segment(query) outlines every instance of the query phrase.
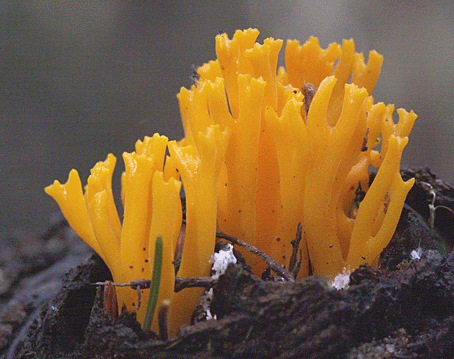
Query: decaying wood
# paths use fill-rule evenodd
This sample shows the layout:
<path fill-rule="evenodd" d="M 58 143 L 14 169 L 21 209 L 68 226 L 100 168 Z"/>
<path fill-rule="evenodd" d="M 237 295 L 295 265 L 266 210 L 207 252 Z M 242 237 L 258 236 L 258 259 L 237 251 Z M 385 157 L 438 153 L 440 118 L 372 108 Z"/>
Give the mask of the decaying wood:
<path fill-rule="evenodd" d="M 352 273 L 350 287 L 339 291 L 330 287 L 327 279 L 314 276 L 302 280 L 281 282 L 264 281 L 254 276 L 240 265 L 231 265 L 214 286 L 214 298 L 210 309 L 217 319 L 182 328 L 176 338 L 166 338 L 165 331 L 150 338 L 143 333 L 133 314 L 123 311 L 116 320 L 104 311 L 102 288 L 97 288 L 90 283 L 105 280 L 110 275 L 98 256 L 68 275 L 58 296 L 45 308 L 28 333 L 16 358 L 82 358 L 86 357 L 151 358 L 355 358 L 359 357 L 454 358 L 454 271 L 454 215 L 441 207 L 435 212 L 433 229 L 429 224 L 430 212 L 428 204 L 454 209 L 454 190 L 425 169 L 416 172 L 404 172 L 404 178 L 416 176 L 416 183 L 409 195 L 396 232 L 390 244 L 382 254 L 379 267 L 376 271 L 365 264 Z M 422 185 L 422 181 L 430 184 L 436 195 L 434 200 L 430 187 Z"/>

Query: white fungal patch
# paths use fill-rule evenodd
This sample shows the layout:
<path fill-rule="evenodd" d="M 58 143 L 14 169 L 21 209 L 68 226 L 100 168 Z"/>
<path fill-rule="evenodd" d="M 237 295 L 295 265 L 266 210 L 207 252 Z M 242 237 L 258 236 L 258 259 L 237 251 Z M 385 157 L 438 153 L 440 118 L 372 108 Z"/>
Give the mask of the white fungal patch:
<path fill-rule="evenodd" d="M 212 276 L 213 279 L 217 279 L 223 274 L 224 274 L 230 263 L 234 264 L 237 262 L 236 258 L 233 253 L 233 245 L 227 244 L 224 249 L 223 249 L 218 252 L 213 254 L 210 260 L 211 263 L 213 263 L 212 270 L 214 273 Z M 210 306 L 213 296 L 213 289 L 211 289 L 205 293 L 201 300 L 201 304 L 206 314 L 206 319 L 209 320 L 216 319 L 215 315 L 213 316 L 210 310 Z"/>
<path fill-rule="evenodd" d="M 410 256 L 412 260 L 419 260 L 421 257 L 424 251 L 423 250 L 421 247 L 416 248 L 416 249 L 411 251 Z"/>
<path fill-rule="evenodd" d="M 342 272 L 335 277 L 331 284 L 332 287 L 338 290 L 346 288 L 348 285 L 349 284 L 350 270 L 346 268 L 344 268 Z"/>
<path fill-rule="evenodd" d="M 210 261 L 213 263 L 212 269 L 214 273 L 211 278 L 218 279 L 220 275 L 224 274 L 227 268 L 230 263 L 235 264 L 237 260 L 233 253 L 233 245 L 227 244 L 225 248 L 216 253 L 213 254 Z"/>

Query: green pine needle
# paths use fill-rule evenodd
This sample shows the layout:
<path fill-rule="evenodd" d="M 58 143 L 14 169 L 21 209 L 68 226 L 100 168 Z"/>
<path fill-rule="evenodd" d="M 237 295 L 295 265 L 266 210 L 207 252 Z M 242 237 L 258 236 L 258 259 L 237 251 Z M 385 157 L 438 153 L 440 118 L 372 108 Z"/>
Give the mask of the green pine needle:
<path fill-rule="evenodd" d="M 156 241 L 152 280 L 151 283 L 146 312 L 143 325 L 143 329 L 146 333 L 150 331 L 156 306 L 157 304 L 161 278 L 162 261 L 163 253 L 163 242 L 162 237 L 159 233 L 156 240 Z"/>

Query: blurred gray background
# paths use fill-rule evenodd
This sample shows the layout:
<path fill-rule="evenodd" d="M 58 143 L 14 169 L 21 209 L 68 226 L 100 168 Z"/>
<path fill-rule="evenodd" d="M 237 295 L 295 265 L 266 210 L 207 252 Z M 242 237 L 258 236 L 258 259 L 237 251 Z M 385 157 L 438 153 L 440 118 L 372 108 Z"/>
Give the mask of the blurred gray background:
<path fill-rule="evenodd" d="M 236 29 L 256 27 L 261 31 L 260 41 L 267 37 L 282 38 L 295 38 L 303 42 L 311 35 L 319 37 L 322 47 L 353 37 L 358 51 L 365 52 L 375 49 L 385 57 L 381 76 L 373 94 L 376 100 L 414 110 L 419 116 L 404 155 L 404 164 L 412 166 L 429 165 L 439 176 L 452 183 L 454 178 L 453 158 L 454 123 L 451 118 L 454 108 L 452 96 L 454 83 L 454 4 L 450 1 L 268 1 L 151 1 L 99 0 L 93 1 L 71 0 L 1 0 L 0 5 L 0 236 L 19 228 L 41 234 L 59 207 L 42 190 L 56 179 L 65 182 L 71 168 L 77 168 L 84 183 L 94 164 L 112 151 L 118 160 L 114 183 L 117 190 L 123 165 L 121 155 L 123 151 L 132 151 L 135 141 L 158 131 L 176 140 L 183 136 L 176 94 L 181 86 L 190 87 L 192 68 L 215 58 L 214 37 L 222 29 L 231 36 Z"/>

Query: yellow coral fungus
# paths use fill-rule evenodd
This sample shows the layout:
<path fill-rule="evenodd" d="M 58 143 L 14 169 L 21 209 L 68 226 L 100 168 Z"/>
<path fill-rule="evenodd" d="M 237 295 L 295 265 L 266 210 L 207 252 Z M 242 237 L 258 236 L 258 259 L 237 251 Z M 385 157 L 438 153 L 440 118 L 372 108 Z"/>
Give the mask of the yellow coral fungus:
<path fill-rule="evenodd" d="M 197 69 L 200 79 L 189 89 L 182 88 L 178 96 L 185 138 L 177 143 L 157 134 L 136 143 L 136 152 L 123 154 L 126 170 L 122 177 L 123 223 L 118 217 L 112 195 L 111 180 L 115 159 L 112 155 L 94 167 L 83 194 L 78 172 L 72 170 L 65 186 L 57 182 L 45 189 L 57 202 L 72 227 L 105 261 L 118 283 L 151 278 L 156 238 L 160 235 L 163 240 L 162 278 L 158 301 L 171 301 L 169 321 L 171 334 L 176 334 L 181 324 L 187 324 L 203 290 L 193 288 L 173 293 L 175 275 L 173 261 L 182 218 L 179 194 L 182 179 L 186 195 L 186 228 L 179 277 L 207 276 L 210 272 L 209 260 L 214 249 L 216 228 L 257 246 L 284 266 L 288 266 L 292 249 L 291 242 L 301 221 L 303 227 L 301 277 L 311 273 L 333 278 L 346 267 L 357 268 L 363 261 L 376 266 L 378 257 L 393 235 L 407 194 L 414 181 L 403 182 L 399 172 L 400 159 L 416 117 L 414 113 L 398 109 L 399 121 L 396 125 L 391 118 L 395 107 L 373 102 L 371 95 L 381 69 L 382 57 L 373 50 L 366 65 L 363 54 L 356 54 L 353 39 L 322 49 L 314 36 L 301 46 L 298 41 L 286 41 L 285 67 L 277 68 L 277 58 L 284 41 L 268 38 L 261 44 L 255 43 L 259 30 L 236 31 L 232 39 L 223 34 L 216 37 L 216 59 Z M 117 289 L 119 305 L 136 311 L 137 297 L 132 289 Z M 242 251 L 256 275 L 261 273 L 265 265 L 255 257 Z M 374 181 L 369 183 L 370 167 L 378 169 Z M 143 321 L 145 307 L 137 311 L 139 321 Z M 358 200 L 358 192 L 365 193 L 363 200 Z M 171 155 L 164 158 L 167 146 Z"/>
<path fill-rule="evenodd" d="M 355 193 L 359 190 L 368 191 L 370 164 L 380 169 L 392 136 L 399 138 L 399 147 L 387 158 L 397 167 L 388 169 L 388 177 L 398 173 L 401 153 L 416 116 L 399 109 L 400 121 L 395 125 L 391 118 L 393 108 L 378 104 L 373 107 L 373 99 L 369 95 L 378 79 L 383 57 L 374 51 L 369 52 L 369 63 L 364 63 L 364 55 L 355 53 L 354 40 L 345 40 L 342 45 L 332 44 L 324 51 L 320 46 L 317 38 L 312 37 L 303 46 L 297 41 L 287 41 L 285 56 L 286 67 L 276 70 L 277 56 L 282 44 L 282 40 L 266 39 L 262 45 L 255 43 L 259 31 L 251 29 L 236 32 L 231 40 L 225 34 L 217 36 L 215 49 L 219 59 L 201 67 L 199 85 L 206 87 L 209 82 L 213 93 L 208 96 L 208 108 L 216 107 L 216 114 L 203 122 L 228 124 L 233 130 L 219 189 L 219 228 L 225 232 L 235 235 L 263 249 L 283 265 L 288 266 L 291 249 L 290 244 L 299 222 L 303 223 L 306 243 L 302 244 L 304 261 L 301 276 L 307 275 L 309 259 L 314 273 L 333 277 L 347 266 L 357 267 L 358 263 L 350 263 L 353 257 L 373 263 L 394 232 L 400 212 L 385 213 L 388 203 L 372 212 L 374 233 L 356 238 L 357 228 L 362 228 L 363 217 L 356 218 L 357 214 L 372 211 L 372 207 L 360 211 L 356 206 Z M 377 198 L 370 194 L 377 202 L 400 203 L 411 187 L 412 180 L 402 186 L 389 183 L 384 194 Z M 306 117 L 303 87 L 312 84 L 317 91 L 309 110 Z M 187 138 L 197 117 L 187 115 L 187 105 L 182 110 Z M 199 97 L 191 95 L 199 90 L 193 87 L 184 97 L 193 99 L 192 108 L 198 107 Z M 262 84 L 263 90 L 254 90 L 243 83 L 255 80 Z M 258 275 L 264 267 L 262 263 L 255 261 L 250 263 Z M 370 242 L 369 249 L 357 245 L 354 241 Z M 224 91 L 219 71 L 223 77 L 227 99 L 223 99 Z M 379 232 L 386 223 L 389 232 Z M 253 90 L 253 100 L 241 101 L 248 98 Z M 359 207 L 367 208 L 368 200 Z M 381 151 L 376 149 L 381 140 Z M 247 111 L 247 124 L 243 119 Z M 353 84 L 346 84 L 351 77 Z M 376 237 L 377 232 L 385 237 Z"/>
<path fill-rule="evenodd" d="M 126 169 L 123 177 L 124 219 L 121 225 L 114 203 L 111 188 L 112 173 L 115 165 L 115 157 L 110 154 L 105 162 L 100 162 L 93 168 L 83 195 L 81 184 L 77 171 L 72 170 L 67 183 L 63 185 L 56 181 L 44 190 L 57 201 L 72 228 L 84 240 L 100 255 L 108 266 L 115 282 L 129 282 L 139 279 L 150 279 L 153 266 L 155 240 L 159 233 L 163 239 L 163 276 L 158 300 L 173 298 L 174 272 L 173 264 L 175 247 L 180 229 L 182 217 L 180 195 L 181 182 L 174 177 L 168 177 L 166 181 L 162 173 L 167 137 L 156 135 L 137 142 L 136 152 L 124 154 Z M 127 288 L 116 288 L 120 309 L 123 304 L 131 311 L 135 310 L 137 305 L 137 291 Z M 143 321 L 146 307 L 142 306 L 137 313 L 139 321 Z M 143 291 L 143 302 L 147 301 L 148 293 Z M 154 320 L 153 329 L 157 330 L 157 320 Z"/>

